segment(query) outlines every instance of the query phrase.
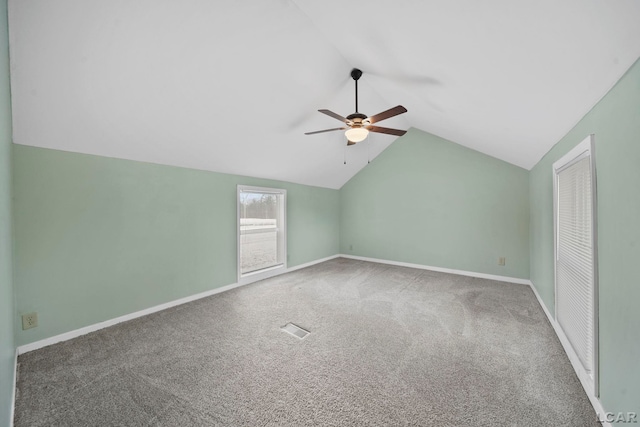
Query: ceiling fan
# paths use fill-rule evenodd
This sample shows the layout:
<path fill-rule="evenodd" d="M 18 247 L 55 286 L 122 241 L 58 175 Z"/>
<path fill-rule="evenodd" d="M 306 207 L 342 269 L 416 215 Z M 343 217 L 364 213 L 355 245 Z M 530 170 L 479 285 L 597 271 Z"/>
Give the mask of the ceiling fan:
<path fill-rule="evenodd" d="M 358 81 L 364 72 L 355 68 L 351 72 L 351 76 L 355 82 L 355 113 L 349 115 L 345 118 L 329 110 L 325 109 L 317 110 L 320 112 L 343 122 L 347 126 L 305 133 L 305 135 L 309 135 L 340 130 L 346 130 L 345 135 L 347 138 L 347 145 L 353 145 L 366 139 L 369 132 L 374 132 L 400 136 L 404 135 L 406 131 L 397 129 L 375 126 L 373 124 L 398 115 L 407 112 L 407 109 L 400 105 L 387 110 L 370 117 L 358 112 Z"/>

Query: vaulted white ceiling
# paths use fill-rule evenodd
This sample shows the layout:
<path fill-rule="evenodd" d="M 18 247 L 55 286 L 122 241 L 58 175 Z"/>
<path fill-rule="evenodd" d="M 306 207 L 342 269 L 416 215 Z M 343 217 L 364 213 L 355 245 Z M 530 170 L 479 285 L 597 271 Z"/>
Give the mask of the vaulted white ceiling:
<path fill-rule="evenodd" d="M 339 122 L 315 111 L 323 107 L 345 116 L 354 112 L 354 86 L 348 74 L 354 66 L 365 71 L 359 85 L 361 112 L 371 115 L 402 103 L 409 112 L 380 124 L 388 127 L 421 129 L 525 168 L 531 168 L 613 85 L 640 55 L 640 3 L 636 0 L 552 0 L 530 1 L 496 0 L 369 1 L 255 0 L 249 1 L 213 0 L 11 0 L 9 13 L 14 131 L 14 142 L 20 144 L 338 188 L 397 138 L 376 133 L 366 142 L 347 148 L 341 131 L 305 137 L 304 132 L 341 126 Z"/>

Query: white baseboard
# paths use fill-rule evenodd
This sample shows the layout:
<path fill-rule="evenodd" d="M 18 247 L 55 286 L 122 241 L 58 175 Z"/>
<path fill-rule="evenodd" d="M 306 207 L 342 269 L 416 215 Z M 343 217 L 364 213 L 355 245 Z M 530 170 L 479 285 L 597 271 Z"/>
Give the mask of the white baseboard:
<path fill-rule="evenodd" d="M 48 346 L 57 343 L 68 340 L 111 326 L 160 311 L 230 290 L 251 283 L 235 283 L 161 304 L 145 309 L 91 325 L 57 335 L 27 344 L 17 347 L 17 354 L 22 354 Z M 295 266 L 282 271 L 277 275 L 288 273 L 339 257 L 339 255 L 332 256 Z"/>
<path fill-rule="evenodd" d="M 381 259 L 358 256 L 344 254 L 340 254 L 339 256 L 345 258 L 365 261 L 413 268 L 434 271 L 472 277 L 487 279 L 518 284 L 529 285 L 529 280 L 525 279 L 481 273 L 447 268 L 429 266 L 425 265 L 394 261 Z"/>
<path fill-rule="evenodd" d="M 288 268 L 286 272 L 291 272 L 305 268 L 324 262 L 341 257 L 341 255 L 337 254 L 335 255 L 316 260 L 302 264 L 289 268 Z"/>
<path fill-rule="evenodd" d="M 533 282 L 527 281 L 538 301 L 554 330 L 567 356 L 571 363 L 574 370 L 594 409 L 598 416 L 601 423 L 604 427 L 612 427 L 611 423 L 605 421 L 604 417 L 606 413 L 599 399 L 595 396 L 591 387 L 584 379 L 584 374 L 577 355 L 571 346 L 566 336 L 542 300 Z"/>
<path fill-rule="evenodd" d="M 301 269 L 339 257 L 339 255 L 335 255 L 331 256 L 294 266 L 289 268 L 275 267 L 274 268 L 265 270 L 264 272 L 260 271 L 255 273 L 250 273 L 243 277 L 239 278 L 238 283 L 242 286 L 273 277 L 283 274 L 295 271 Z"/>
<path fill-rule="evenodd" d="M 16 399 L 17 381 L 17 366 L 18 354 L 18 350 L 16 347 L 14 356 L 13 379 L 13 387 L 12 394 L 10 411 L 9 415 L 10 417 L 10 421 L 9 426 L 12 427 L 14 426 L 15 406 Z"/>

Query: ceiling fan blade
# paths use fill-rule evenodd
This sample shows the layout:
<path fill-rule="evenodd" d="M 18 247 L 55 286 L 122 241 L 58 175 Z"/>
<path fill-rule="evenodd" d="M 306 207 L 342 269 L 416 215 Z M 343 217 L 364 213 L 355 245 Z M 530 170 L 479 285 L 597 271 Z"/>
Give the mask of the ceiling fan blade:
<path fill-rule="evenodd" d="M 373 116 L 369 117 L 369 120 L 372 124 L 389 118 L 407 112 L 406 108 L 400 105 L 397 106 L 383 112 L 377 114 Z"/>
<path fill-rule="evenodd" d="M 349 120 L 339 115 L 338 114 L 326 109 L 320 109 L 322 110 L 317 110 L 320 112 L 334 118 L 347 124 L 349 123 Z"/>
<path fill-rule="evenodd" d="M 356 143 L 352 141 L 348 140 L 347 145 L 348 146 L 355 145 Z"/>
<path fill-rule="evenodd" d="M 393 135 L 400 136 L 404 135 L 407 131 L 383 127 L 373 126 L 366 126 L 366 129 L 372 132 L 382 133 L 387 134 Z"/>
<path fill-rule="evenodd" d="M 341 128 L 337 128 L 327 129 L 318 131 L 308 132 L 304 134 L 306 135 L 311 135 L 321 133 L 347 129 L 346 127 L 339 127 Z"/>

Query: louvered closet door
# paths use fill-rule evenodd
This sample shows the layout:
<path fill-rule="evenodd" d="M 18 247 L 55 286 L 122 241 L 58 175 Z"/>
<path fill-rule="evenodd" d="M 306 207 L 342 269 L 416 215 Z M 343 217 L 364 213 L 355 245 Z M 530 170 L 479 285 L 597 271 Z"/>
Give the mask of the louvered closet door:
<path fill-rule="evenodd" d="M 592 218 L 592 186 L 590 157 L 587 156 L 560 171 L 557 176 L 558 191 L 556 273 L 557 320 L 575 351 L 587 374 L 592 375 L 594 363 L 594 288 Z"/>

